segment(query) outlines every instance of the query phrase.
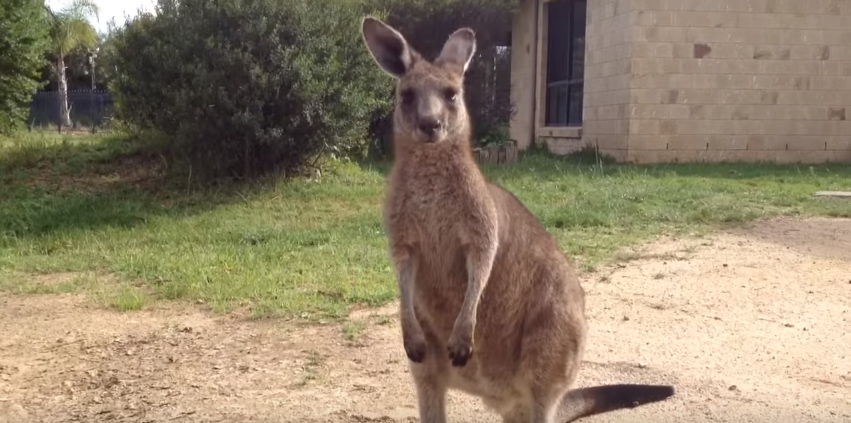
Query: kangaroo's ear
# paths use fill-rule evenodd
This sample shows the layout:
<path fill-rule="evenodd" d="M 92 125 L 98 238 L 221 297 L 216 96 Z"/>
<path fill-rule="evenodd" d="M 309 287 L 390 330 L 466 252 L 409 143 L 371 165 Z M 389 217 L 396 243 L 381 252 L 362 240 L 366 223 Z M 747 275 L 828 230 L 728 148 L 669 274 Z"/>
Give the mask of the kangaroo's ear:
<path fill-rule="evenodd" d="M 363 19 L 362 28 L 362 33 L 365 43 L 373 58 L 384 71 L 396 78 L 401 78 L 411 67 L 413 60 L 413 55 L 407 42 L 401 34 L 397 31 L 377 18 L 371 17 L 367 17 Z"/>
<path fill-rule="evenodd" d="M 462 28 L 455 31 L 448 39 L 444 45 L 440 54 L 435 62 L 446 64 L 457 68 L 462 73 L 466 72 L 476 50 L 476 45 L 475 32 L 469 28 Z"/>

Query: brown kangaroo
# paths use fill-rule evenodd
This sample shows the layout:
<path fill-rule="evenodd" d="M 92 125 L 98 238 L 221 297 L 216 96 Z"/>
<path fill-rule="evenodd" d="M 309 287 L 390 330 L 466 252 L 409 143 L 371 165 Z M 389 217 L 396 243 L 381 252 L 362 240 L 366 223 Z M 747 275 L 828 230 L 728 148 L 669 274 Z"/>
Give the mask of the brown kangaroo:
<path fill-rule="evenodd" d="M 389 176 L 385 218 L 389 248 L 401 296 L 400 315 L 404 346 L 416 387 L 420 420 L 424 423 L 446 423 L 446 391 L 456 389 L 478 396 L 508 423 L 561 423 L 600 413 L 663 400 L 675 394 L 673 386 L 641 385 L 610 385 L 572 390 L 586 342 L 584 292 L 571 262 L 562 254 L 555 241 L 535 217 L 512 193 L 486 180 L 473 157 L 470 143 L 471 124 L 463 98 L 463 78 L 476 49 L 475 33 L 467 27 L 452 33 L 436 60 L 425 60 L 396 30 L 376 18 L 366 16 L 361 27 L 365 44 L 378 65 L 398 81 L 393 126 L 395 159 Z"/>

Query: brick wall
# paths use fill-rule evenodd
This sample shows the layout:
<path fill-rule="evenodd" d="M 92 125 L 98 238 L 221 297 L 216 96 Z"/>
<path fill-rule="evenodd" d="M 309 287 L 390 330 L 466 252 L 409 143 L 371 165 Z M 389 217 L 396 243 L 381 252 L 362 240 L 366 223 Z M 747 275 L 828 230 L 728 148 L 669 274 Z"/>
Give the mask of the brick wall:
<path fill-rule="evenodd" d="M 851 159 L 851 86 L 851 0 L 631 0 L 634 20 L 628 107 L 628 160 L 638 162 L 716 160 L 767 160 L 781 162 L 816 162 Z M 586 114 L 599 118 L 601 111 L 598 97 L 589 94 Z M 589 45 L 589 56 L 602 55 Z"/>
<path fill-rule="evenodd" d="M 636 14 L 633 7 L 634 0 L 588 0 L 587 7 L 585 74 L 582 138 L 585 144 L 596 146 L 602 151 L 620 160 L 626 159 L 630 124 L 629 116 L 630 90 L 630 82 L 632 72 Z"/>

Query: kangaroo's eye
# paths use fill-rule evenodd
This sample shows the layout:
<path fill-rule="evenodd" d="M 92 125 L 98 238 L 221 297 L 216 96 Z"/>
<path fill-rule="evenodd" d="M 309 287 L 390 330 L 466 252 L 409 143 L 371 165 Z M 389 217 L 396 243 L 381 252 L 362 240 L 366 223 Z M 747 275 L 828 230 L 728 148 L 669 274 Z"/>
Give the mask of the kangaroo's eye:
<path fill-rule="evenodd" d="M 444 90 L 444 96 L 446 100 L 450 102 L 454 102 L 456 100 L 458 93 L 454 88 L 448 88 Z"/>
<path fill-rule="evenodd" d="M 401 97 L 403 104 L 407 105 L 411 105 L 414 101 L 415 97 L 414 91 L 410 89 L 406 89 L 401 92 Z"/>

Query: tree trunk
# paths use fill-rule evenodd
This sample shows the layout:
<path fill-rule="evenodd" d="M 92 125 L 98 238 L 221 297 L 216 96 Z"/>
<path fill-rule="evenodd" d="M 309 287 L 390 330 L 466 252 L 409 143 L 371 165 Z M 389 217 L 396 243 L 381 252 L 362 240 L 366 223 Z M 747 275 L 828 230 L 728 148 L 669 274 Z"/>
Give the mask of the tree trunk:
<path fill-rule="evenodd" d="M 66 69 L 64 63 L 64 55 L 60 53 L 57 65 L 59 98 L 60 126 L 65 126 L 70 127 L 72 124 L 70 117 L 70 108 L 68 102 L 68 87 L 66 77 Z"/>

